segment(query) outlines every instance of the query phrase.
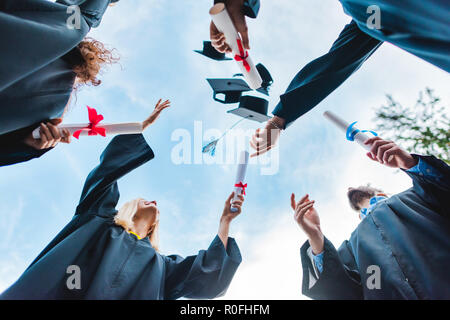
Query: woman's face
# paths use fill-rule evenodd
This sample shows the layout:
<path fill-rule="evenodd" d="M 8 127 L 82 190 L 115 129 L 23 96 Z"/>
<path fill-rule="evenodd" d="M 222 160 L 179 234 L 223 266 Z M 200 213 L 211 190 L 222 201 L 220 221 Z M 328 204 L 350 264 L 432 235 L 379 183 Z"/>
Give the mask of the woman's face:
<path fill-rule="evenodd" d="M 135 217 L 141 219 L 146 220 L 151 226 L 159 221 L 159 209 L 157 208 L 157 204 L 156 200 L 150 201 L 144 199 L 140 199 L 138 204 L 138 208 Z"/>

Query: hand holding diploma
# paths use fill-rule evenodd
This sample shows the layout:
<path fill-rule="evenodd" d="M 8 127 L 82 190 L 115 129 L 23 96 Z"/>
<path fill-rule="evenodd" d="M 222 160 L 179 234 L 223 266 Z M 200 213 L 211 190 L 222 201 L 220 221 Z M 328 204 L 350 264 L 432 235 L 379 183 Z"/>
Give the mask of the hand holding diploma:
<path fill-rule="evenodd" d="M 261 88 L 263 82 L 258 70 L 252 61 L 244 44 L 242 37 L 238 32 L 232 19 L 229 14 L 227 9 L 223 3 L 218 3 L 211 8 L 210 13 L 213 22 L 218 31 L 222 32 L 223 36 L 221 35 L 214 41 L 216 45 L 220 42 L 222 47 L 226 50 L 230 49 L 234 56 L 234 58 L 240 68 L 243 75 L 249 87 L 255 90 Z"/>
<path fill-rule="evenodd" d="M 379 137 L 374 137 L 365 141 L 365 145 L 370 146 L 370 150 L 366 155 L 372 160 L 378 162 L 392 168 L 399 168 L 407 170 L 417 165 L 417 160 L 409 153 L 398 146 L 392 141 L 384 140 Z"/>
<path fill-rule="evenodd" d="M 38 150 L 53 148 L 60 142 L 69 144 L 71 141 L 71 133 L 66 129 L 58 129 L 57 125 L 63 121 L 60 119 L 53 119 L 46 123 L 41 123 L 38 129 L 40 132 L 39 139 L 35 139 L 33 133 L 31 133 L 25 138 L 24 143 Z"/>

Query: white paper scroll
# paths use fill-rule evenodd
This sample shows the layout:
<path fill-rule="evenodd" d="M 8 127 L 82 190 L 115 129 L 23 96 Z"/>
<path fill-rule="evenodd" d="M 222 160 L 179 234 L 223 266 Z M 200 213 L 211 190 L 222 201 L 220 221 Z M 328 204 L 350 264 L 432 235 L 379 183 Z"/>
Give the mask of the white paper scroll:
<path fill-rule="evenodd" d="M 346 133 L 350 124 L 333 113 L 329 111 L 325 111 L 323 115 L 327 119 L 337 126 L 340 130 Z M 367 150 L 370 151 L 372 144 L 368 145 L 364 144 L 370 137 L 364 133 L 360 131 L 354 135 L 354 140 L 360 145 Z M 393 156 L 392 154 L 387 161 L 389 162 L 392 160 Z"/>
<path fill-rule="evenodd" d="M 240 155 L 239 160 L 236 178 L 235 183 L 234 193 L 235 193 L 234 197 L 232 200 L 232 202 L 239 200 L 238 195 L 242 195 L 243 188 L 241 187 L 237 187 L 235 186 L 241 184 L 245 185 L 246 184 L 245 179 L 246 172 L 248 164 L 249 158 L 249 152 L 247 151 L 242 151 Z M 230 211 L 235 212 L 238 210 L 232 207 Z"/>
<path fill-rule="evenodd" d="M 234 56 L 244 56 L 248 55 L 248 51 L 239 47 L 239 40 L 242 45 L 242 39 L 236 30 L 232 21 L 227 11 L 224 3 L 219 3 L 210 8 L 210 14 L 213 22 L 219 31 L 225 34 L 226 42 L 231 48 Z M 235 61 L 237 62 L 246 81 L 250 87 L 255 90 L 261 88 L 263 82 L 261 77 L 249 55 L 245 60 L 250 68 L 247 72 L 245 61 Z"/>
<path fill-rule="evenodd" d="M 346 133 L 348 128 L 350 124 L 339 117 L 335 114 L 329 111 L 325 111 L 323 115 L 327 119 L 337 126 L 342 132 Z M 354 140 L 363 147 L 367 150 L 371 150 L 371 145 L 366 145 L 363 143 L 369 139 L 369 137 L 365 133 L 359 132 L 354 136 Z"/>
<path fill-rule="evenodd" d="M 120 134 L 133 134 L 142 133 L 143 131 L 142 122 L 136 122 L 134 123 L 129 123 L 107 124 L 98 124 L 96 127 L 105 129 L 107 135 Z M 89 123 L 84 124 L 64 124 L 58 125 L 61 135 L 63 134 L 62 129 L 67 129 L 72 136 L 74 132 L 88 127 Z M 40 128 L 36 128 L 32 133 L 34 139 L 40 139 Z M 82 130 L 79 136 L 88 135 L 88 130 Z"/>

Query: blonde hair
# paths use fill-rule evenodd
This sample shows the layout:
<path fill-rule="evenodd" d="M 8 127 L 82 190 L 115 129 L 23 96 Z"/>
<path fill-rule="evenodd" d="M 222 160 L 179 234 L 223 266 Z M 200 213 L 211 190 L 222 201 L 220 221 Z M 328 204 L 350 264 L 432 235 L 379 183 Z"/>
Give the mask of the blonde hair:
<path fill-rule="evenodd" d="M 138 209 L 138 205 L 140 200 L 144 200 L 142 198 L 138 198 L 127 202 L 121 207 L 116 215 L 115 215 L 114 219 L 114 223 L 122 227 L 128 232 L 132 231 L 134 224 L 133 219 Z M 159 220 L 152 227 L 147 236 L 153 248 L 157 251 L 159 251 Z"/>

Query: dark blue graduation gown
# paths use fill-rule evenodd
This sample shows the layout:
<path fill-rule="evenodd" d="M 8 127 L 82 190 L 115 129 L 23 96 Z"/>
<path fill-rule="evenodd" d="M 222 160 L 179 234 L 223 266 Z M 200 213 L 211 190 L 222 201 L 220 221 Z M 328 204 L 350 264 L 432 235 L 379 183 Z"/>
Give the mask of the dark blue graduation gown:
<path fill-rule="evenodd" d="M 234 239 L 230 238 L 226 249 L 217 235 L 207 250 L 202 250 L 196 255 L 185 258 L 176 255 L 165 256 L 155 251 L 147 238 L 140 240 L 112 222 L 116 211 L 115 207 L 119 199 L 117 180 L 131 171 L 153 158 L 154 154 L 141 135 L 122 135 L 114 138 L 102 154 L 100 163 L 87 177 L 75 215 L 69 223 L 39 255 L 16 282 L 1 295 L 1 299 L 176 299 L 181 297 L 196 298 L 214 298 L 224 293 L 229 285 L 241 261 L 239 249 Z M 81 271 L 81 289 L 68 290 L 66 283 L 69 276 L 66 272 L 69 265 L 78 265 Z"/>
<path fill-rule="evenodd" d="M 111 0 L 59 0 L 55 3 L 44 0 L 1 0 L 0 5 L 0 39 L 3 44 L 0 54 L 0 165 L 12 164 L 28 160 L 41 155 L 50 149 L 35 151 L 22 143 L 23 129 L 27 128 L 28 134 L 42 122 L 51 119 L 61 117 L 70 97 L 73 87 L 75 76 L 69 53 L 81 42 L 91 28 L 99 25 L 103 14 Z M 81 21 L 80 29 L 69 29 L 65 23 L 71 14 L 66 13 L 69 5 L 79 5 L 81 12 Z M 13 133 L 7 136 L 3 135 L 7 133 Z"/>
<path fill-rule="evenodd" d="M 310 242 L 305 243 L 301 249 L 303 272 L 303 294 L 314 299 L 450 299 L 450 168 L 443 162 L 433 157 L 420 157 L 439 172 L 439 177 L 431 179 L 417 173 L 407 173 L 413 179 L 413 187 L 376 204 L 372 212 L 358 225 L 348 241 L 345 241 L 337 251 L 329 240 L 325 239 L 323 270 L 315 284 L 310 288 L 310 277 L 315 277 L 311 260 L 306 253 Z M 366 284 L 373 271 L 367 270 L 370 265 L 380 266 L 381 289 L 369 289 Z"/>
<path fill-rule="evenodd" d="M 283 95 L 281 95 L 279 103 L 274 110 L 273 114 L 285 119 L 287 126 L 313 108 L 337 88 L 366 61 L 383 42 L 387 41 L 425 60 L 450 73 L 450 2 L 446 0 L 411 0 L 407 1 L 391 0 L 340 0 L 346 13 L 352 17 L 353 21 L 346 26 L 328 53 L 307 64 L 294 78 Z M 381 10 L 381 30 L 372 30 L 367 27 L 367 19 L 372 15 L 365 12 L 370 5 L 378 5 Z"/>

